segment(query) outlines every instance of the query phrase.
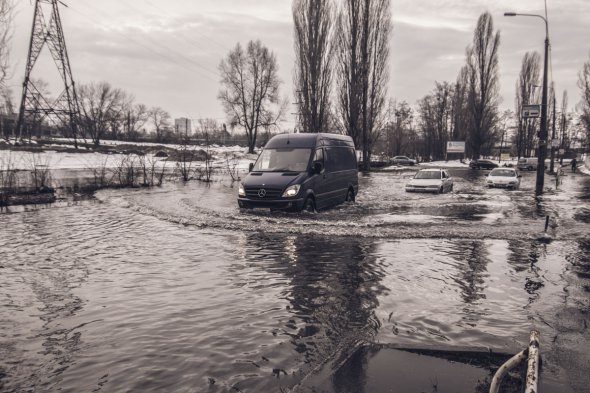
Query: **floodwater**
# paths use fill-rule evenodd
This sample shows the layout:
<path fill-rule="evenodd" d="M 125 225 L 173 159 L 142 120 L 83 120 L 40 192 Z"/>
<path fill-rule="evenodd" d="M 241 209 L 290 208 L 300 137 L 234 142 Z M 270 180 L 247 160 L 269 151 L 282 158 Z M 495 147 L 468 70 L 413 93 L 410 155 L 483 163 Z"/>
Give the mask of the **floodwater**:
<path fill-rule="evenodd" d="M 0 215 L 0 392 L 268 392 L 311 391 L 315 382 L 310 376 L 356 354 L 357 349 L 366 344 L 394 345 L 398 348 L 462 348 L 512 354 L 527 346 L 530 329 L 540 330 L 543 365 L 540 384 L 562 392 L 587 392 L 590 339 L 590 243 L 588 227 L 587 176 L 568 176 L 559 190 L 548 192 L 538 204 L 532 199 L 533 175 L 525 174 L 520 191 L 485 190 L 481 174 L 456 173 L 455 193 L 436 196 L 400 192 L 410 172 L 373 174 L 363 178 L 358 202 L 315 214 L 271 214 L 267 212 L 239 212 L 235 205 L 235 190 L 228 182 L 176 184 L 145 190 L 110 190 L 98 192 L 96 200 L 67 201 L 48 207 L 13 209 Z M 322 385 L 322 391 L 344 391 L 336 370 L 333 378 Z M 360 371 L 355 383 L 359 391 L 372 391 Z M 551 218 L 547 236 L 543 230 L 546 215 Z"/>

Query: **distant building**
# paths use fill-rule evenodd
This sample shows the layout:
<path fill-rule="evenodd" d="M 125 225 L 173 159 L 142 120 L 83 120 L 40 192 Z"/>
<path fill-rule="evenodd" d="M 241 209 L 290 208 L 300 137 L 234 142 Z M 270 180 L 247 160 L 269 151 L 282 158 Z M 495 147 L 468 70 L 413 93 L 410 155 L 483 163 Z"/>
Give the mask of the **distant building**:
<path fill-rule="evenodd" d="M 181 135 L 193 135 L 194 131 L 193 133 L 192 123 L 191 119 L 185 118 L 178 118 L 176 119 L 175 120 L 175 130 L 176 134 Z"/>

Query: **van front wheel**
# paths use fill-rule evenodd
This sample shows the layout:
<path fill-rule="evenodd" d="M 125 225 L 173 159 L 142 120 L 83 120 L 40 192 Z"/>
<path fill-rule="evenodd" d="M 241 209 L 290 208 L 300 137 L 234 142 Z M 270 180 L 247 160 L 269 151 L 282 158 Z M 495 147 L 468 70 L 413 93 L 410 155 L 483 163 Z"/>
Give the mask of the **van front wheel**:
<path fill-rule="evenodd" d="M 314 199 L 312 197 L 308 197 L 305 201 L 302 211 L 310 213 L 314 213 L 316 212 L 315 203 Z"/>
<path fill-rule="evenodd" d="M 350 188 L 347 192 L 346 198 L 346 202 L 354 202 L 355 200 L 355 195 L 353 190 L 351 189 Z"/>

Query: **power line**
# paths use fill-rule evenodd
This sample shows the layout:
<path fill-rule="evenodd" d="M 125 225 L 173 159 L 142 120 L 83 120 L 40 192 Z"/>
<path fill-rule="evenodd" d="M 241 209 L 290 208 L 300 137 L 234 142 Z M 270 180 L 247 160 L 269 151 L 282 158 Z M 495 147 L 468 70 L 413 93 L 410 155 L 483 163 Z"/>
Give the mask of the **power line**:
<path fill-rule="evenodd" d="M 151 40 L 154 45 L 175 54 L 186 62 L 171 61 L 170 56 L 156 50 L 152 47 L 144 44 L 128 34 L 118 30 L 111 30 L 115 33 L 123 37 L 163 59 L 167 62 L 184 68 L 192 72 L 197 70 L 191 66 L 187 66 L 186 61 L 197 67 L 201 70 L 209 73 L 218 78 L 220 76 L 215 72 L 214 72 L 190 58 L 187 57 L 177 51 L 163 45 L 156 41 Z M 94 22 L 98 25 L 100 25 L 101 21 L 81 11 L 70 6 L 69 9 L 86 18 Z M 97 7 L 89 6 L 104 16 L 108 17 L 110 16 L 99 9 L 95 8 Z M 201 72 L 202 76 L 217 83 L 219 81 Z"/>
<path fill-rule="evenodd" d="M 218 78 L 219 76 L 216 71 L 214 71 L 201 64 L 193 59 L 186 56 L 182 53 L 165 45 L 146 36 L 147 39 L 153 44 L 171 52 L 184 59 L 190 63 L 215 76 Z M 113 17 L 108 14 L 103 10 L 89 4 L 86 5 L 101 13 L 108 18 Z"/>
<path fill-rule="evenodd" d="M 201 52 L 204 51 L 203 47 L 196 45 L 194 41 L 187 38 L 183 35 L 179 35 L 177 31 L 172 37 L 178 41 L 185 43 L 191 46 Z M 159 15 L 166 15 L 172 18 L 177 16 L 161 8 L 149 1 L 145 0 L 145 2 L 149 5 L 155 10 L 157 10 Z M 137 14 L 141 14 L 145 9 L 136 6 L 127 0 L 119 0 L 123 3 L 131 10 Z M 198 36 L 204 38 L 207 42 L 212 43 L 216 45 L 225 50 L 227 48 L 225 46 L 206 36 L 202 34 L 197 31 L 192 31 L 191 33 Z M 168 49 L 175 52 L 179 55 L 192 62 L 195 62 L 183 54 L 170 48 L 166 47 Z M 213 73 L 214 75 L 218 76 L 217 71 L 213 71 L 206 67 L 202 66 L 209 72 Z M 221 58 L 224 54 L 221 53 L 217 52 Z M 150 39 L 150 41 L 154 41 Z"/>
<path fill-rule="evenodd" d="M 197 35 L 205 39 L 209 42 L 214 44 L 219 47 L 225 50 L 227 49 L 226 46 L 202 34 L 198 31 L 194 31 L 193 34 Z M 171 17 L 175 16 L 148 0 L 143 1 L 159 12 L 164 13 Z M 191 40 L 187 39 L 183 36 L 183 40 L 196 48 L 198 48 L 194 44 Z M 139 9 L 132 6 L 127 0 L 122 0 L 126 3 L 132 8 Z"/>

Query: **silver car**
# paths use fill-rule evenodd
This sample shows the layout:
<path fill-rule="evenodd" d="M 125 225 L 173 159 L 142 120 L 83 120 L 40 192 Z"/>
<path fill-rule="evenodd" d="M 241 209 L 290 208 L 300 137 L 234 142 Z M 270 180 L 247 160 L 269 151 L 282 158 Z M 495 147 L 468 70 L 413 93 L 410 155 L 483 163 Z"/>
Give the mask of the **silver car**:
<path fill-rule="evenodd" d="M 445 169 L 422 169 L 416 173 L 416 174 L 405 187 L 406 192 L 433 192 L 438 194 L 453 190 L 453 179 Z"/>
<path fill-rule="evenodd" d="M 520 180 L 521 176 L 515 169 L 509 168 L 495 168 L 490 172 L 486 178 L 486 184 L 489 188 L 496 187 L 517 189 L 520 185 Z"/>
<path fill-rule="evenodd" d="M 391 162 L 396 165 L 407 165 L 411 166 L 416 165 L 417 162 L 414 160 L 406 156 L 394 156 Z"/>

